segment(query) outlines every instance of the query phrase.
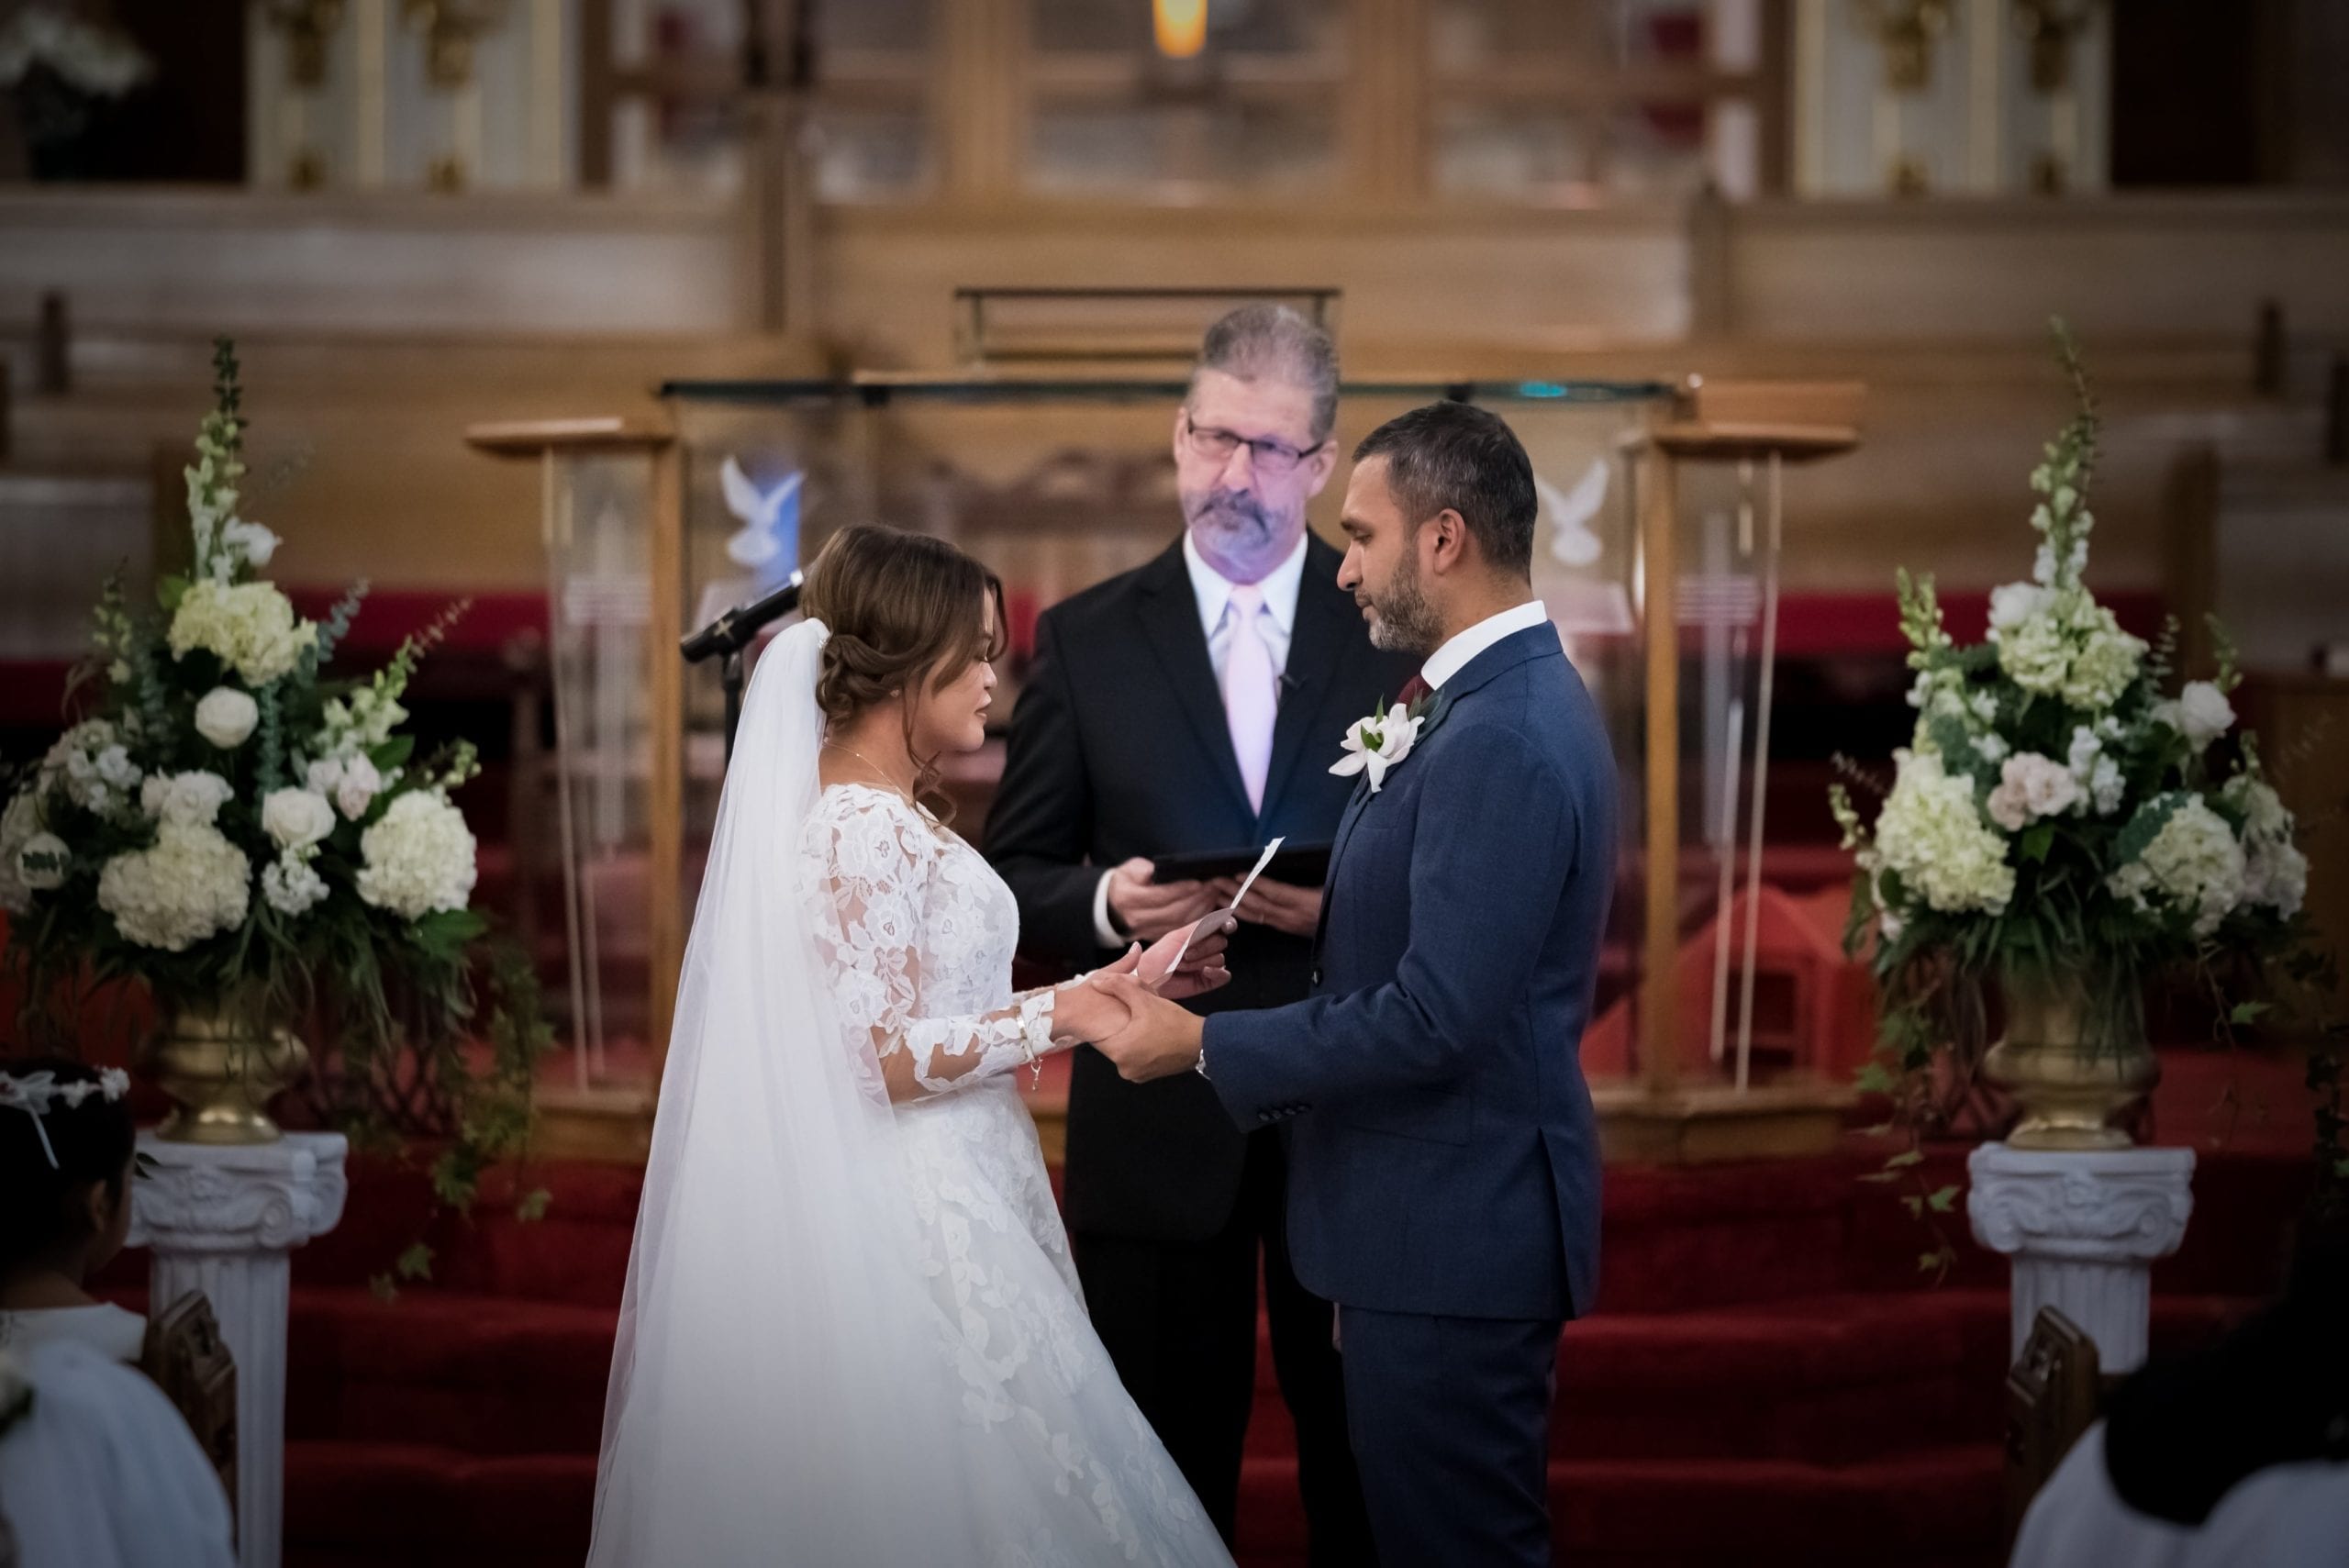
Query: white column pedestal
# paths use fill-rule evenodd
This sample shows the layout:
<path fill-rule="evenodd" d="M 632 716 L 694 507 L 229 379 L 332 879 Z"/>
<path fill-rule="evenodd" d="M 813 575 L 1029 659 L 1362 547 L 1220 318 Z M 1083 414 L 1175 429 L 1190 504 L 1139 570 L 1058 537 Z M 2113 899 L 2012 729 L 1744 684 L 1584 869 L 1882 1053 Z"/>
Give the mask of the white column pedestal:
<path fill-rule="evenodd" d="M 2149 1329 L 2151 1264 L 2178 1249 L 2191 1211 L 2190 1180 L 2196 1158 L 2191 1149 L 2145 1148 L 2092 1151 L 2033 1151 L 1990 1142 L 1970 1155 L 1968 1211 L 1974 1235 L 1981 1244 L 2011 1259 L 2011 1359 L 2019 1354 L 2041 1307 L 2054 1306 L 2093 1339 L 2105 1373 L 2133 1372 L 2145 1362 Z"/>
<path fill-rule="evenodd" d="M 192 1288 L 206 1293 L 236 1363 L 238 1384 L 237 1528 L 241 1568 L 278 1568 L 283 1531 L 284 1437 L 291 1250 L 338 1224 L 344 1204 L 346 1140 L 340 1133 L 292 1134 L 268 1145 L 221 1147 L 167 1142 L 142 1132 L 138 1147 L 154 1162 L 149 1175 L 136 1183 L 130 1245 L 152 1248 L 150 1311 L 159 1312 Z"/>

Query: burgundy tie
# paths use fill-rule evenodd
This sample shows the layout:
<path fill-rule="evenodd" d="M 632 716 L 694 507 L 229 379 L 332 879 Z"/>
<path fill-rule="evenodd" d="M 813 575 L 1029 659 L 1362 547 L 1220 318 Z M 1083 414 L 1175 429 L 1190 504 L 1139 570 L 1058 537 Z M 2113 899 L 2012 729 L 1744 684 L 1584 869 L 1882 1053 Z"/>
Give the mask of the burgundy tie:
<path fill-rule="evenodd" d="M 1415 673 L 1403 686 L 1398 695 L 1397 701 L 1407 708 L 1432 694 L 1433 689 L 1422 676 Z"/>

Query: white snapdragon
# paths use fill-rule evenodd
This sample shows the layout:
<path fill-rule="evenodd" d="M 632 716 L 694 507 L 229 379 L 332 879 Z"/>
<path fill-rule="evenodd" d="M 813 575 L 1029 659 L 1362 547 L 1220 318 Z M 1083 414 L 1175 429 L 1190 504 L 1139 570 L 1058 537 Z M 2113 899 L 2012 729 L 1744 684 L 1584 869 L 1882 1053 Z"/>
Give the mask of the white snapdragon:
<path fill-rule="evenodd" d="M 246 855 L 213 827 L 175 822 L 166 818 L 152 848 L 115 856 L 101 869 L 97 903 L 113 917 L 124 939 L 140 945 L 176 952 L 243 922 L 249 907 L 250 866 Z"/>
<path fill-rule="evenodd" d="M 223 776 L 206 771 L 191 771 L 170 775 L 152 775 L 145 780 L 141 793 L 141 805 L 147 815 L 173 827 L 212 827 L 221 807 L 233 796 L 233 788 Z"/>
<path fill-rule="evenodd" d="M 334 807 L 322 794 L 308 789 L 283 788 L 271 792 L 262 801 L 262 824 L 264 831 L 281 850 L 305 850 L 328 838 L 334 827 Z"/>
<path fill-rule="evenodd" d="M 2241 898 L 2246 870 L 2245 852 L 2225 820 L 2198 797 L 2176 806 L 2138 859 L 2118 869 L 2107 879 L 2110 890 L 2142 911 L 2161 906 L 2188 915 L 2198 938 L 2213 933 Z"/>
<path fill-rule="evenodd" d="M 2092 814 L 2108 817 L 2120 808 L 2125 790 L 2125 780 L 2118 762 L 2105 751 L 2104 741 L 2094 728 L 2076 726 L 2067 754 L 2067 766 Z"/>
<path fill-rule="evenodd" d="M 248 686 L 260 687 L 290 673 L 317 639 L 317 626 L 297 618 L 288 599 L 273 584 L 263 582 L 230 584 L 206 579 L 191 584 L 173 617 L 167 637 L 175 659 L 199 649 L 211 652 L 236 672 Z"/>
<path fill-rule="evenodd" d="M 2002 913 L 2015 890 L 2015 873 L 2006 861 L 2007 841 L 1980 816 L 1971 783 L 1962 775 L 1949 775 L 1938 755 L 1903 751 L 1896 753 L 1896 781 L 1876 824 L 1875 851 L 1883 870 L 1898 874 L 1903 887 L 1939 913 L 1981 910 Z"/>
<path fill-rule="evenodd" d="M 348 697 L 330 698 L 324 706 L 323 720 L 314 751 L 326 758 L 347 758 L 363 751 L 370 751 L 390 739 L 395 729 L 410 716 L 390 693 L 370 686 L 352 691 Z"/>
<path fill-rule="evenodd" d="M 199 701 L 195 711 L 195 726 L 199 735 L 217 749 L 231 750 L 242 744 L 251 734 L 258 723 L 259 708 L 252 695 L 229 686 L 216 687 Z"/>
<path fill-rule="evenodd" d="M 458 808 L 436 793 L 417 789 L 395 799 L 381 819 L 365 830 L 361 844 L 363 864 L 357 880 L 360 895 L 367 903 L 412 919 L 435 910 L 462 909 L 476 880 L 475 842 Z"/>
<path fill-rule="evenodd" d="M 1985 806 L 1991 818 L 2009 831 L 2020 831 L 2032 822 L 2066 812 L 2079 801 L 2081 793 L 2076 780 L 2065 765 L 2038 753 L 2023 753 L 2005 759 L 2000 783 L 1990 794 Z"/>
<path fill-rule="evenodd" d="M 2183 736 L 2197 754 L 2233 726 L 2236 716 L 2225 694 L 2212 682 L 2198 681 L 2185 684 L 2178 698 L 2155 704 L 2151 712 L 2152 717 Z"/>

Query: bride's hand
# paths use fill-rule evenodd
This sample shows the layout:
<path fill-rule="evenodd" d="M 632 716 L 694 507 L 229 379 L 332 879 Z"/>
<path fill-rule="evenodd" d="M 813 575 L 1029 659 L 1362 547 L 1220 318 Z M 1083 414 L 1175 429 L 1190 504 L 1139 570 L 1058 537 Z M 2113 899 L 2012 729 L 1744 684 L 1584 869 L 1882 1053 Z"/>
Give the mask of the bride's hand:
<path fill-rule="evenodd" d="M 1061 985 L 1054 1000 L 1053 1034 L 1056 1041 L 1065 1043 L 1099 1041 L 1119 1033 L 1131 1021 L 1131 1011 L 1122 1000 L 1091 983 L 1090 978 Z M 1142 953 L 1138 942 L 1125 954 L 1096 974 L 1130 974 Z"/>

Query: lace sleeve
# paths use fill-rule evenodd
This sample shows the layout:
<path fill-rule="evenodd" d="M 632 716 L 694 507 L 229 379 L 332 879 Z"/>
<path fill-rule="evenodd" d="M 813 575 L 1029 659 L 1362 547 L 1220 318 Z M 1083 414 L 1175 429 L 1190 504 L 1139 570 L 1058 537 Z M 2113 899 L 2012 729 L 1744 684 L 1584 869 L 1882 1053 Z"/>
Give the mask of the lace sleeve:
<path fill-rule="evenodd" d="M 922 989 L 922 891 L 943 847 L 918 819 L 887 801 L 849 798 L 819 816 L 814 850 L 821 870 L 817 894 L 816 943 L 845 1029 L 878 1061 L 891 1101 L 905 1101 L 940 1093 L 1030 1063 L 1052 1050 L 1054 993 L 1049 988 L 1024 994 L 1006 1007 L 980 1014 L 934 1018 L 918 1017 Z"/>

